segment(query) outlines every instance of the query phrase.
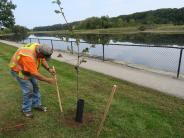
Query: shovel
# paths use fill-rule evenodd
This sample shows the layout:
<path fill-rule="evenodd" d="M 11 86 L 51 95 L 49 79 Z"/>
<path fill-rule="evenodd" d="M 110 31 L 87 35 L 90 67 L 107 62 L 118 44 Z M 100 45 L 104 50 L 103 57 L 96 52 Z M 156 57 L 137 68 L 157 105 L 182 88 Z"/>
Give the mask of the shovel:
<path fill-rule="evenodd" d="M 60 94 L 59 89 L 57 81 L 56 71 L 54 65 L 53 67 L 54 72 L 55 70 L 55 75 L 54 76 L 56 80 L 56 87 L 58 98 L 59 105 L 61 113 L 63 112 L 63 108 L 62 108 Z"/>

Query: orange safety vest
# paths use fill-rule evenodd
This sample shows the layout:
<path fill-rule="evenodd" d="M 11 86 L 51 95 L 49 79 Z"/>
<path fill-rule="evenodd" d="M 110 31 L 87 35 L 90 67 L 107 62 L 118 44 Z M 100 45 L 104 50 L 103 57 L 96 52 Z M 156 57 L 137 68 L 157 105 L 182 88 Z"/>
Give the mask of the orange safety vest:
<path fill-rule="evenodd" d="M 12 57 L 9 65 L 11 69 L 12 70 L 18 73 L 18 76 L 23 79 L 28 79 L 28 77 L 23 74 L 23 69 L 19 64 L 18 62 L 21 56 L 26 56 L 30 57 L 34 60 L 36 64 L 38 69 L 39 69 L 40 64 L 42 61 L 42 59 L 38 59 L 36 56 L 36 47 L 40 44 L 36 43 L 31 43 L 29 44 L 28 44 L 18 49 Z"/>

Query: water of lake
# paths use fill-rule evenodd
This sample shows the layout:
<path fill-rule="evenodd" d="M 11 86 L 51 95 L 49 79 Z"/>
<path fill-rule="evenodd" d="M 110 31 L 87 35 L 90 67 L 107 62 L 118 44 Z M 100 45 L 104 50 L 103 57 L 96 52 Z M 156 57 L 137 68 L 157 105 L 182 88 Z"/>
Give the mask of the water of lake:
<path fill-rule="evenodd" d="M 127 64 L 133 64 L 142 65 L 146 67 L 172 72 L 176 73 L 178 69 L 178 66 L 180 54 L 180 49 L 175 48 L 174 47 L 183 47 L 184 45 L 184 35 L 182 34 L 173 35 L 149 34 L 114 35 L 88 35 L 79 35 L 80 42 L 88 42 L 86 43 L 80 43 L 80 53 L 84 49 L 88 47 L 90 56 L 98 57 L 102 58 L 104 56 L 105 59 L 112 60 L 119 62 L 123 62 Z M 71 51 L 72 48 L 75 53 L 77 51 L 77 47 L 74 42 L 72 47 L 70 42 L 62 41 L 67 40 L 72 41 L 76 38 L 56 35 L 35 34 L 27 37 L 35 39 L 31 39 L 31 42 L 38 42 L 37 38 L 38 39 L 51 39 L 56 41 L 53 41 L 54 49 L 58 49 L 67 51 Z M 130 46 L 124 46 L 128 44 L 129 45 L 138 45 L 136 44 L 143 45 L 160 45 L 159 47 L 152 47 Z M 181 65 L 181 73 L 184 73 L 184 56 L 183 54 Z M 40 43 L 45 43 L 51 46 L 51 40 L 40 40 Z M 168 46 L 173 48 L 169 48 L 161 47 L 161 45 Z M 24 42 L 30 42 L 30 39 L 24 39 Z M 91 47 L 91 43 L 92 44 L 96 43 L 95 47 Z M 124 44 L 122 45 L 113 45 L 115 44 Z M 59 42 L 58 40 L 63 40 Z M 103 45 L 101 45 L 104 44 L 104 48 Z"/>

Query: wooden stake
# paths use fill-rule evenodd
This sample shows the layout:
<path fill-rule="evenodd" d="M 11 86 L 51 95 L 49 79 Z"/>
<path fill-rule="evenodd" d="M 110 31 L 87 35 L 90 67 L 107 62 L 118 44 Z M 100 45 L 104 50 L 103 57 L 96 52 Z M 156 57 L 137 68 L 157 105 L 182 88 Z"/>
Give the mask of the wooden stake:
<path fill-rule="evenodd" d="M 106 118 L 108 112 L 111 104 L 112 102 L 113 97 L 115 93 L 117 86 L 115 85 L 113 85 L 111 94 L 108 100 L 105 110 L 104 114 L 102 118 L 102 120 L 100 124 L 99 128 L 97 132 L 97 138 L 98 138 L 103 127 L 104 122 Z"/>
<path fill-rule="evenodd" d="M 55 70 L 55 75 L 54 76 L 56 80 L 56 87 L 58 98 L 59 105 L 61 113 L 63 112 L 63 109 L 61 104 L 61 100 L 60 96 L 59 89 L 57 81 L 56 71 L 54 65 L 53 68 L 54 72 Z"/>

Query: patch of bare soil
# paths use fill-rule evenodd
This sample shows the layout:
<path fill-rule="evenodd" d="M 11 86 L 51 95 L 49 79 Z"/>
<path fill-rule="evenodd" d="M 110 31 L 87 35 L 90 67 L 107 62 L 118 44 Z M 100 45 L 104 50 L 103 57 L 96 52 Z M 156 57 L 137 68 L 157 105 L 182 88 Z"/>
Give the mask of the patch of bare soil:
<path fill-rule="evenodd" d="M 4 132 L 13 131 L 20 131 L 25 129 L 25 125 L 26 125 L 24 122 L 21 121 L 17 122 L 7 123 L 4 127 L 0 128 L 0 132 Z"/>
<path fill-rule="evenodd" d="M 83 119 L 82 123 L 76 122 L 75 119 L 76 112 L 72 111 L 73 112 L 67 112 L 69 113 L 65 114 L 63 119 L 62 120 L 62 121 L 64 124 L 65 125 L 68 127 L 73 128 L 80 128 L 86 126 L 88 126 L 94 122 L 94 117 L 92 113 L 88 112 L 84 112 L 83 115 Z"/>

